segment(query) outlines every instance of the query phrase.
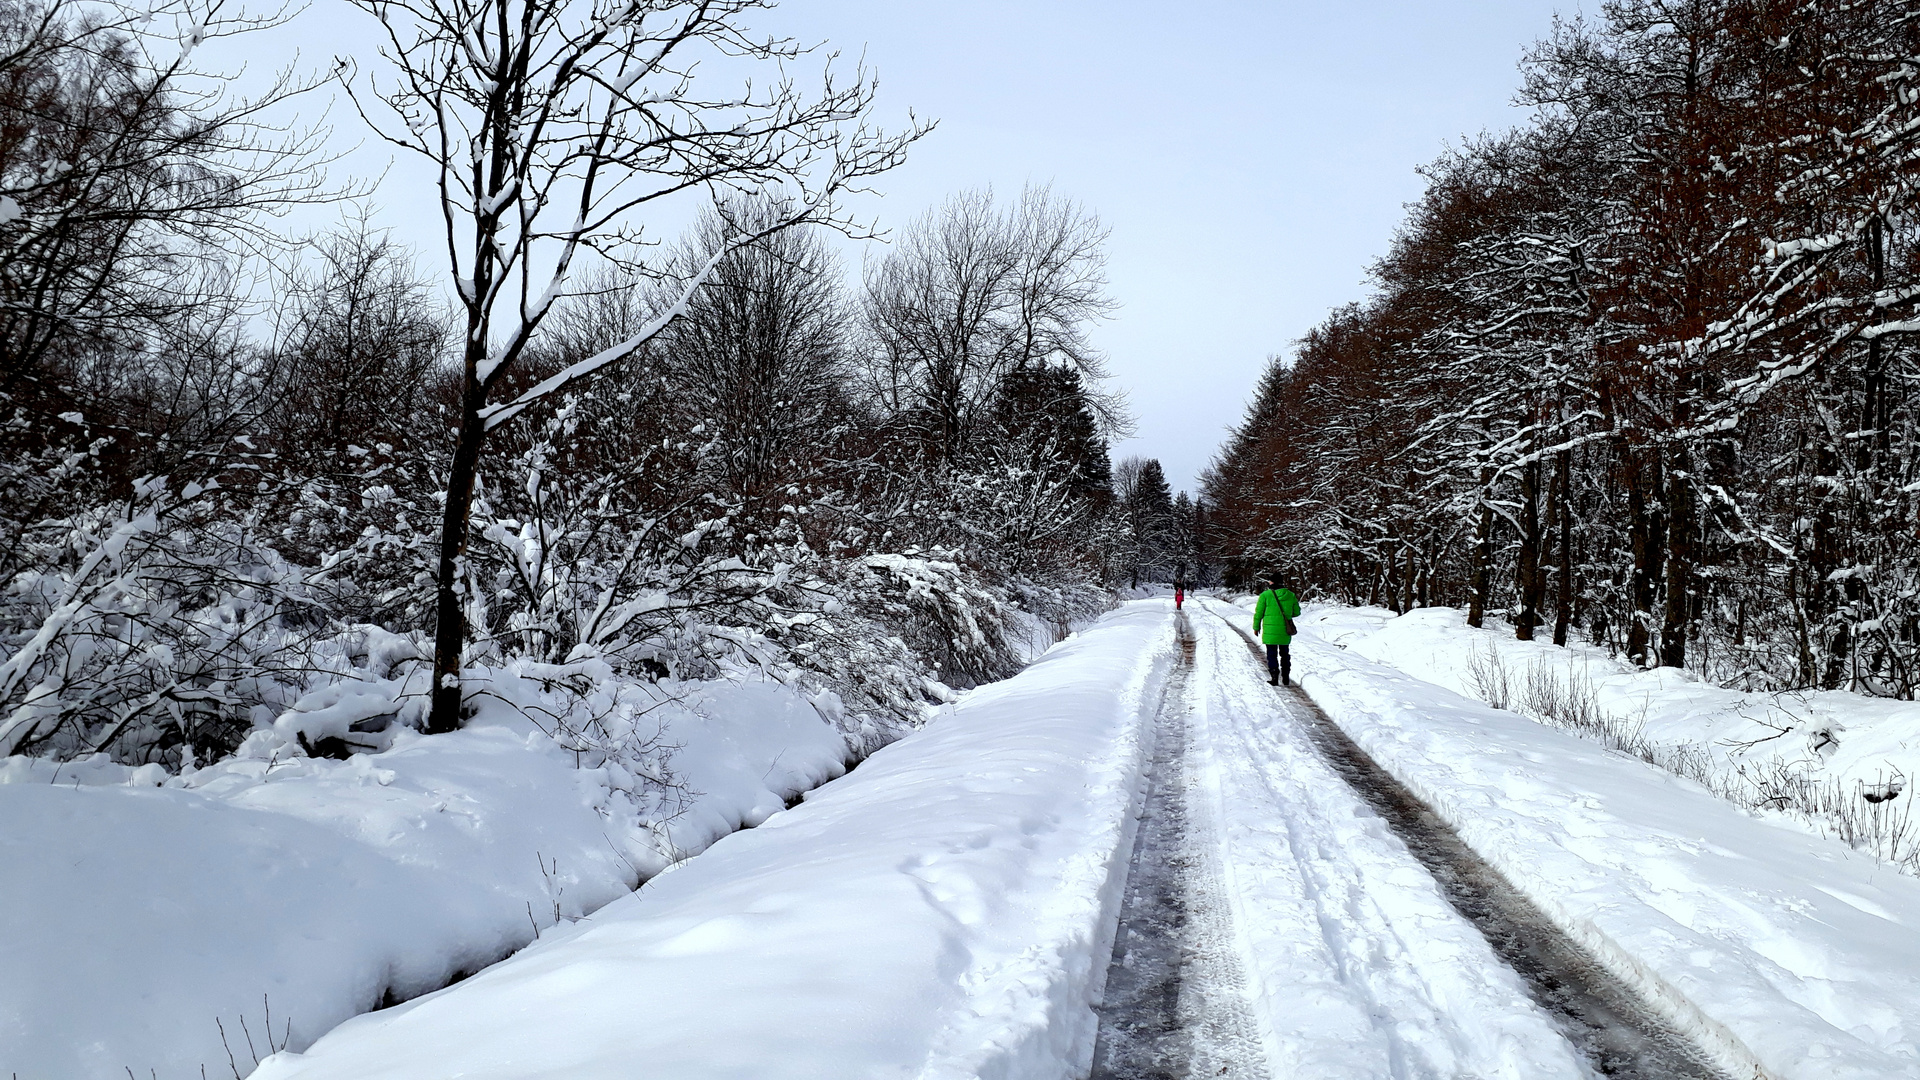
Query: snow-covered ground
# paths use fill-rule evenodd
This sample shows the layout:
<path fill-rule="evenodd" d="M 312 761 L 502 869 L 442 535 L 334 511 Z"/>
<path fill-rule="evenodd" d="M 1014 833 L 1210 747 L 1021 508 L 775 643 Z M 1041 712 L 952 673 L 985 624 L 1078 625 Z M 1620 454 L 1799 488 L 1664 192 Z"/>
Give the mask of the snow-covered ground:
<path fill-rule="evenodd" d="M 636 892 L 454 987 L 346 1023 L 302 1054 L 284 1053 L 261 1066 L 259 1080 L 400 1077 L 702 1077 L 1064 1077 L 1087 1067 L 1095 1034 L 1090 1002 L 1100 983 L 1141 776 L 1143 727 L 1174 649 L 1166 603 L 1126 605 L 1009 680 L 968 693 L 924 729 L 872 755 L 854 772 L 754 829 L 734 834 Z"/>
<path fill-rule="evenodd" d="M 768 819 L 791 797 L 843 772 L 850 748 L 830 701 L 765 681 L 620 686 L 584 701 L 600 717 L 602 744 L 625 746 L 592 769 L 548 734 L 556 714 L 583 702 L 554 700 L 538 683 L 503 675 L 464 731 L 429 738 L 398 727 L 364 737 L 387 748 L 341 761 L 305 757 L 284 734 L 358 719 L 352 694 L 335 693 L 252 738 L 240 758 L 171 778 L 156 766 L 132 769 L 97 759 L 63 765 L 21 757 L 0 762 L 0 1073 L 24 1080 L 86 1080 L 133 1075 L 168 1080 L 246 1073 L 278 1047 L 302 1048 L 352 1015 L 440 987 L 625 894 L 640 880 L 740 827 Z M 633 772 L 668 769 L 680 787 L 661 793 Z M 358 713 L 393 708 L 371 689 Z"/>
<path fill-rule="evenodd" d="M 540 725 L 538 684 L 508 687 L 457 735 L 379 734 L 385 750 L 339 762 L 286 755 L 285 735 L 262 734 L 245 757 L 168 781 L 155 770 L 6 761 L 0 798 L 0 1074 L 41 1077 L 229 1075 L 226 1052 L 261 1080 L 672 1076 L 676 1078 L 1065 1078 L 1087 1070 L 1155 717 L 1186 717 L 1187 871 L 1210 896 L 1182 949 L 1210 949 L 1219 985 L 1182 990 L 1243 996 L 1274 1076 L 1576 1078 L 1592 1071 L 1395 834 L 1320 756 L 1284 692 L 1266 686 L 1237 629 L 1246 612 L 1207 598 L 1189 604 L 1195 667 L 1169 681 L 1180 652 L 1167 599 L 1127 603 L 1011 679 L 961 695 L 928 724 L 788 810 L 786 798 L 840 772 L 850 743 L 833 703 L 766 682 L 671 687 L 672 700 L 602 701 L 601 722 L 639 748 L 587 769 Z M 1605 966 L 1740 1076 L 1813 1080 L 1920 1075 L 1920 879 L 1810 829 L 1750 811 L 1640 758 L 1448 690 L 1473 651 L 1445 660 L 1446 622 L 1319 609 L 1305 617 L 1294 670 L 1330 717 Z M 342 695 L 286 721 L 305 732 L 365 711 Z M 676 800 L 647 796 L 634 771 L 670 765 L 687 787 Z M 423 992 L 512 953 L 461 982 L 363 1016 L 383 998 Z"/>
<path fill-rule="evenodd" d="M 1304 687 L 1362 748 L 1447 818 L 1469 844 L 1548 912 L 1560 926 L 1741 1074 L 1779 1078 L 1920 1076 L 1920 881 L 1831 838 L 1744 811 L 1700 785 L 1558 729 L 1486 705 L 1363 656 L 1365 611 L 1344 623 L 1338 612 L 1319 611 L 1306 619 L 1294 662 Z M 1421 663 L 1416 644 L 1405 641 L 1370 646 L 1408 669 Z M 1444 676 L 1444 659 L 1424 673 Z"/>
<path fill-rule="evenodd" d="M 1322 639 L 1454 692 L 1541 719 L 1550 717 L 1658 762 L 1752 809 L 1775 809 L 1803 825 L 1920 872 L 1920 824 L 1907 783 L 1920 774 L 1920 703 L 1868 697 L 1846 691 L 1744 692 L 1708 684 L 1689 672 L 1668 668 L 1641 670 L 1592 646 L 1518 641 L 1505 626 L 1469 627 L 1461 610 L 1446 608 L 1417 609 L 1399 617 L 1383 609 L 1312 605 L 1299 622 Z"/>

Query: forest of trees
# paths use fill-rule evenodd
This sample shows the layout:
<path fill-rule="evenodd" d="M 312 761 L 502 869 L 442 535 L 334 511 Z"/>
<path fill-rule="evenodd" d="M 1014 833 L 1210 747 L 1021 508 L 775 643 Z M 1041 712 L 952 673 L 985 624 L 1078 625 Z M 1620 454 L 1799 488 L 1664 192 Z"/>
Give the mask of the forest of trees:
<path fill-rule="evenodd" d="M 1190 587 L 1217 583 L 1213 565 L 1206 558 L 1199 537 L 1199 517 L 1194 503 L 1186 491 L 1173 493 L 1158 459 L 1129 457 L 1114 467 L 1118 545 L 1114 569 L 1126 576 L 1129 587 L 1138 588 L 1144 583 L 1183 584 Z"/>
<path fill-rule="evenodd" d="M 1107 442 L 1127 424 L 1087 330 L 1106 314 L 1104 226 L 1081 205 L 1037 187 L 1013 199 L 965 191 L 896 230 L 852 276 L 830 237 L 872 238 L 835 199 L 895 165 L 924 127 L 888 135 L 869 126 L 873 80 L 825 78 L 810 98 L 790 76 L 727 92 L 686 75 L 702 50 L 771 68 L 806 55 L 797 45 L 749 39 L 738 22 L 757 2 L 577 6 L 486 0 L 359 5 L 391 36 L 379 70 L 333 72 L 373 131 L 435 172 L 447 243 L 438 253 L 407 249 L 322 179 L 323 138 L 265 119 L 314 86 L 285 79 L 243 99 L 203 59 L 208 41 L 274 28 L 274 20 L 217 22 L 184 3 L 127 9 L 70 0 L 0 0 L 0 583 L 0 754 L 112 755 L 174 767 L 219 757 L 302 695 L 331 682 L 400 680 L 411 721 L 431 731 L 459 726 L 474 671 L 511 664 L 564 687 L 587 658 L 634 679 L 702 678 L 745 667 L 838 693 L 852 711 L 916 717 L 931 678 L 962 687 L 1012 672 L 1023 622 L 1061 628 L 1110 604 L 1112 586 L 1176 571 L 1166 486 L 1157 462 L 1125 473 L 1165 507 L 1115 495 Z M 697 225 L 664 249 L 640 242 L 641 211 L 687 192 L 706 201 Z M 348 209 L 346 226 L 294 241 L 276 223 L 291 208 L 335 202 Z"/>
<path fill-rule="evenodd" d="M 1208 541 L 1233 554 L 1230 576 L 1273 564 L 1325 598 L 1406 609 L 1441 604 L 1466 607 L 1474 626 L 1497 614 L 1521 637 L 1583 635 L 1644 665 L 1680 667 L 1747 688 L 1819 687 L 1911 698 L 1920 679 L 1920 375 L 1914 335 L 1920 331 L 1920 4 L 1899 0 L 1612 0 L 1590 21 L 1565 21 L 1526 58 L 1521 99 L 1532 119 L 1518 131 L 1471 141 L 1427 168 L 1428 186 L 1375 271 L 1376 294 L 1333 313 L 1286 358 L 1271 361 L 1250 408 L 1204 480 Z"/>

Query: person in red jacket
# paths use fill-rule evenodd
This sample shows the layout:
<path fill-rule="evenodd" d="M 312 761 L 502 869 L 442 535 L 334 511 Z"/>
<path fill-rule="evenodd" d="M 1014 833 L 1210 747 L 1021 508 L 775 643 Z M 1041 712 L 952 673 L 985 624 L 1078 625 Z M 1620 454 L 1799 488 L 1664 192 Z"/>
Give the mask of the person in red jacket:
<path fill-rule="evenodd" d="M 1181 609 L 1184 597 L 1184 585 L 1181 583 L 1176 583 L 1175 590 L 1175 594 L 1176 610 Z"/>

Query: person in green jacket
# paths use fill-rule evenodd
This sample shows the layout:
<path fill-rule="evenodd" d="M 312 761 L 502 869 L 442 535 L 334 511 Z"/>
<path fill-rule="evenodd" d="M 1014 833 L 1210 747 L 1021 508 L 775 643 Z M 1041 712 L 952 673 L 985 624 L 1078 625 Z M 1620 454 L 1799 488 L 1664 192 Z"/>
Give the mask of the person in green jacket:
<path fill-rule="evenodd" d="M 1301 611 L 1297 597 L 1292 591 L 1281 586 L 1276 572 L 1262 575 L 1263 590 L 1256 601 L 1253 627 L 1266 649 L 1271 685 L 1290 685 L 1290 644 L 1293 626 L 1291 620 L 1299 616 Z"/>

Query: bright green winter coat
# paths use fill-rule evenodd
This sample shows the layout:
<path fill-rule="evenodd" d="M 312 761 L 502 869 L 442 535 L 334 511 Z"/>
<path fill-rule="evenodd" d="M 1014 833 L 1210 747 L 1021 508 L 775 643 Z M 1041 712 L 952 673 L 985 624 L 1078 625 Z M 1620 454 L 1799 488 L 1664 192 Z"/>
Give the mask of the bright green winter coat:
<path fill-rule="evenodd" d="M 1286 631 L 1286 620 L 1299 617 L 1301 611 L 1297 598 L 1293 592 L 1284 588 L 1266 590 L 1260 594 L 1254 612 L 1254 632 L 1260 635 L 1263 644 L 1288 644 L 1292 638 Z"/>

